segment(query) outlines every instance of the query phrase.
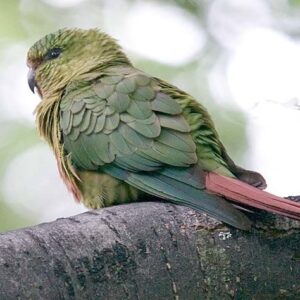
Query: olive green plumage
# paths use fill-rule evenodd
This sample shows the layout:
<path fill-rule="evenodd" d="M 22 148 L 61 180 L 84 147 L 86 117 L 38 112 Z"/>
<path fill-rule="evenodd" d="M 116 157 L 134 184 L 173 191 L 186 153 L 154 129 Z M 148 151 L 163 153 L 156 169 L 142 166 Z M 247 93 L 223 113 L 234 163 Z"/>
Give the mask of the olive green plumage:
<path fill-rule="evenodd" d="M 97 30 L 61 30 L 43 38 L 30 49 L 28 55 L 28 64 L 35 72 L 36 85 L 43 100 L 37 108 L 37 125 L 40 133 L 51 145 L 57 158 L 60 172 L 70 190 L 90 208 L 96 208 L 114 204 L 135 201 L 144 193 L 153 195 L 206 212 L 225 222 L 241 228 L 249 227 L 249 220 L 231 205 L 221 198 L 206 192 L 203 171 L 213 171 L 220 174 L 234 177 L 234 173 L 237 168 L 228 156 L 215 130 L 211 119 L 206 110 L 189 95 L 161 80 L 150 76 L 134 68 L 115 41 L 105 34 Z"/>

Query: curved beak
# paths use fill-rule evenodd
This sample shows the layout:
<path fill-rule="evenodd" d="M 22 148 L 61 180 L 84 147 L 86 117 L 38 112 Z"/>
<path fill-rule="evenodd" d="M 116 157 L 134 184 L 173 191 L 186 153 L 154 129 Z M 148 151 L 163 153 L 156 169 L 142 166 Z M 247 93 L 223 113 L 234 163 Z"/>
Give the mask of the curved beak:
<path fill-rule="evenodd" d="M 30 68 L 29 70 L 27 80 L 28 78 L 28 84 L 32 92 L 35 93 L 36 82 L 35 79 L 35 72 L 34 70 Z"/>

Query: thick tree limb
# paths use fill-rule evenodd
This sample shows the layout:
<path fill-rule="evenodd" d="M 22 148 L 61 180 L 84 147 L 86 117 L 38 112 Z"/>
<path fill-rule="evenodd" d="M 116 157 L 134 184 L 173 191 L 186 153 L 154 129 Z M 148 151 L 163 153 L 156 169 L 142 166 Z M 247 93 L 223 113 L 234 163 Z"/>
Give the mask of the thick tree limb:
<path fill-rule="evenodd" d="M 225 226 L 207 217 L 187 208 L 164 203 L 149 202 L 124 205 L 86 213 L 73 217 L 16 231 L 0 234 L 0 299 L 156 299 L 300 299 L 300 249 L 299 222 L 268 215 L 263 216 L 252 232 L 242 232 Z"/>

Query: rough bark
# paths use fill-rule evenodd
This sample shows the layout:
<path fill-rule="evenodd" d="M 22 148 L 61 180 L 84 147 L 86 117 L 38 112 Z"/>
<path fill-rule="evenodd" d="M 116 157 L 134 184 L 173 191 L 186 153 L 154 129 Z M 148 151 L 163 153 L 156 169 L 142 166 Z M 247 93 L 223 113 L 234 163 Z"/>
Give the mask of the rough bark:
<path fill-rule="evenodd" d="M 204 215 L 187 208 L 165 203 L 147 202 L 118 206 L 91 212 L 45 224 L 6 233 L 0 235 L 0 299 L 143 299 L 272 299 L 300 299 L 300 249 L 299 222 L 269 215 L 261 216 L 252 232 L 243 232 L 223 225 Z"/>

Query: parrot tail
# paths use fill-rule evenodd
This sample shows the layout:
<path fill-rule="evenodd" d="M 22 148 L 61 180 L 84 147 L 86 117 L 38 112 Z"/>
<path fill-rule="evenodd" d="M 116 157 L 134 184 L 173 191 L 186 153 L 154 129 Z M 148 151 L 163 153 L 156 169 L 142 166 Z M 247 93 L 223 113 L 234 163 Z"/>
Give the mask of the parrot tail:
<path fill-rule="evenodd" d="M 206 188 L 209 192 L 223 196 L 229 199 L 234 202 L 252 207 L 253 207 L 293 218 L 293 219 L 300 220 L 300 203 L 294 202 L 290 200 L 282 198 L 261 190 L 245 183 L 239 180 L 232 178 L 223 176 L 209 171 L 206 175 L 206 180 L 205 182 Z"/>

